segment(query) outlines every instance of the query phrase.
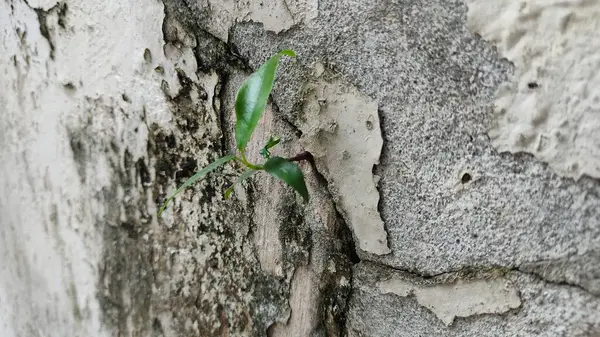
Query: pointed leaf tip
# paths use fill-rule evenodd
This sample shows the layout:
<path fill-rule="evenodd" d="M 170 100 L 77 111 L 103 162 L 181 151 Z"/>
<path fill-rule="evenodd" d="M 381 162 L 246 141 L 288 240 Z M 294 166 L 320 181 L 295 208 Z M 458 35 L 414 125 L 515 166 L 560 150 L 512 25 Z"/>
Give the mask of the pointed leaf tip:
<path fill-rule="evenodd" d="M 302 172 L 297 165 L 292 162 L 280 157 L 271 157 L 264 165 L 265 171 L 266 171 L 276 178 L 286 183 L 302 196 L 305 202 L 309 202 L 309 196 Z"/>
<path fill-rule="evenodd" d="M 284 55 L 291 57 L 296 57 L 296 53 L 293 50 L 289 49 L 285 49 L 287 50 L 283 50 L 279 52 L 279 54 Z"/>
<path fill-rule="evenodd" d="M 283 55 L 294 57 L 296 54 L 291 50 L 283 50 L 269 58 L 265 63 L 244 81 L 237 92 L 235 104 L 236 122 L 235 138 L 236 138 L 237 149 L 244 150 L 264 112 L 272 89 L 279 58 Z"/>

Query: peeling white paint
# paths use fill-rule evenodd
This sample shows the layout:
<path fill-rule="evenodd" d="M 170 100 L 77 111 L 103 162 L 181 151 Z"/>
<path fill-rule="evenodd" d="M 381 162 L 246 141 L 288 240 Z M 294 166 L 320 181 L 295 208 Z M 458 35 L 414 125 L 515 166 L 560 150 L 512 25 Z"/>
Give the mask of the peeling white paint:
<path fill-rule="evenodd" d="M 507 280 L 502 279 L 467 281 L 459 281 L 453 284 L 421 285 L 412 283 L 405 279 L 398 277 L 393 277 L 388 280 L 379 283 L 378 288 L 383 293 L 392 293 L 402 297 L 414 295 L 418 303 L 431 311 L 447 326 L 451 325 L 456 317 L 467 317 L 479 314 L 499 314 L 521 306 L 521 301 L 517 289 Z"/>
<path fill-rule="evenodd" d="M 41 33 L 37 14 L 31 6 L 47 10 L 55 5 L 55 1 L 0 1 L 0 89 L 0 208 L 0 336 L 109 336 L 109 328 L 102 323 L 98 298 L 99 263 L 102 253 L 102 237 L 99 222 L 109 210 L 97 199 L 103 189 L 111 184 L 109 161 L 100 147 L 90 149 L 85 168 L 78 167 L 69 140 L 69 130 L 87 130 L 86 136 L 99 142 L 103 139 L 121 139 L 133 156 L 142 157 L 146 154 L 148 129 L 140 117 L 143 107 L 147 106 L 146 122 L 169 123 L 170 113 L 160 86 L 161 78 L 175 87 L 177 79 L 172 69 L 176 66 L 163 55 L 163 26 L 164 10 L 161 2 L 83 1 L 70 3 L 65 18 L 59 23 L 57 11 L 52 9 L 46 16 L 49 37 L 54 47 L 54 58 L 50 58 L 51 44 Z M 154 59 L 149 63 L 144 60 L 144 51 L 147 47 Z M 162 75 L 152 69 L 162 63 L 167 69 Z M 114 109 L 114 118 L 106 118 L 102 109 Z"/>
<path fill-rule="evenodd" d="M 346 220 L 354 232 L 361 251 L 382 255 L 391 253 L 387 243 L 387 234 L 378 210 L 379 194 L 372 171 L 374 166 L 378 164 L 383 142 L 380 129 L 377 103 L 350 85 L 344 84 L 338 79 L 328 80 L 320 79 L 307 86 L 308 96 L 305 97 L 302 120 L 298 123 L 303 135 L 301 140 L 307 150 L 312 153 L 321 173 L 328 179 L 331 190 Z M 322 65 L 316 65 L 317 75 L 324 72 Z"/>
<path fill-rule="evenodd" d="M 208 0 L 204 6 L 206 10 L 210 12 L 208 20 L 207 29 L 213 34 L 223 41 L 227 41 L 229 29 L 237 22 L 258 22 L 263 24 L 265 30 L 277 33 L 290 29 L 293 26 L 302 22 L 306 24 L 318 16 L 318 0 L 266 0 L 262 1 L 232 0 Z"/>
<path fill-rule="evenodd" d="M 548 163 L 558 174 L 578 179 L 583 175 L 600 178 L 600 100 L 600 40 L 597 35 L 600 30 L 600 2 L 592 0 L 530 0 L 522 1 L 500 0 L 491 5 L 489 1 L 479 0 L 467 0 L 469 28 L 498 47 L 499 53 L 515 64 L 515 75 L 497 91 L 495 112 L 498 122 L 488 131 L 494 146 L 500 151 L 531 153 L 541 160 Z"/>

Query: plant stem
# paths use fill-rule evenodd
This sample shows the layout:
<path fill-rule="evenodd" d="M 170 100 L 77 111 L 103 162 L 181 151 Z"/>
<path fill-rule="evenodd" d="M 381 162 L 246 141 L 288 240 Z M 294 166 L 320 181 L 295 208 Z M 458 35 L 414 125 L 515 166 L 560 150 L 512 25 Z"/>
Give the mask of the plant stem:
<path fill-rule="evenodd" d="M 234 158 L 239 161 L 247 167 L 254 170 L 262 170 L 264 169 L 263 165 L 256 165 L 252 163 L 251 163 L 247 160 L 246 155 L 244 150 L 242 150 L 240 151 L 241 155 L 241 158 L 237 157 Z"/>

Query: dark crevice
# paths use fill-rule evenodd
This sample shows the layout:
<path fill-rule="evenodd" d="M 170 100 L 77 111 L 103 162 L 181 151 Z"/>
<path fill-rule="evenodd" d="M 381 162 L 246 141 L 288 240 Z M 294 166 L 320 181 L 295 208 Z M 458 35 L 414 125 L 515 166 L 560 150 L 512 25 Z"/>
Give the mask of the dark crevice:
<path fill-rule="evenodd" d="M 321 298 L 319 305 L 321 312 L 321 328 L 327 331 L 327 335 L 336 336 L 343 336 L 346 332 L 346 316 L 352 291 L 351 283 L 352 275 L 352 265 L 361 262 L 356 250 L 352 233 L 332 197 L 327 180 L 318 170 L 310 153 L 305 153 L 303 158 L 298 159 L 309 161 L 316 176 L 318 183 L 323 186 L 328 198 L 332 201 L 336 213 L 337 225 L 332 235 L 337 243 L 332 243 L 330 257 L 331 261 L 335 263 L 338 271 L 322 275 L 322 281 L 323 289 L 319 290 Z M 201 27 L 202 15 L 197 15 L 190 4 L 184 0 L 165 1 L 165 23 L 172 14 L 191 31 L 194 32 L 197 42 L 194 52 L 199 71 L 204 73 L 216 72 L 220 78 L 214 89 L 214 97 L 212 105 L 219 115 L 218 123 L 222 133 L 220 144 L 222 151 L 226 150 L 230 135 L 226 135 L 227 117 L 224 103 L 226 94 L 225 89 L 233 69 L 250 73 L 254 70 L 249 65 L 248 60 L 242 57 L 232 43 L 224 42 Z M 278 107 L 271 96 L 270 102 L 273 107 L 276 117 L 285 122 L 299 139 L 302 135 L 301 130 L 292 122 L 280 114 Z M 340 287 L 339 278 L 343 276 L 350 279 L 350 284 Z M 250 224 L 250 228 L 246 239 L 252 241 L 254 224 Z M 304 256 L 292 256 L 293 260 L 298 259 L 304 261 L 311 258 Z M 247 199 L 253 201 L 253 193 L 251 187 Z M 167 42 L 166 24 L 163 24 L 163 33 Z M 229 36 L 233 34 L 234 26 L 229 29 Z M 217 109 L 217 98 L 221 103 Z M 185 83 L 185 77 L 179 81 Z M 250 222 L 254 216 L 249 216 Z M 253 207 L 249 207 L 253 213 Z"/>
<path fill-rule="evenodd" d="M 327 336 L 345 336 L 347 333 L 346 325 L 350 302 L 354 290 L 352 286 L 353 282 L 353 266 L 361 261 L 357 253 L 355 243 L 352 232 L 337 206 L 330 191 L 328 181 L 318 169 L 310 152 L 306 152 L 310 157 L 309 162 L 319 185 L 323 186 L 328 199 L 331 200 L 335 214 L 338 223 L 333 234 L 340 244 L 337 248 L 337 253 L 334 251 L 329 257 L 336 260 L 336 266 L 341 274 L 347 274 L 349 278 L 349 285 L 346 287 L 342 287 L 338 284 L 332 282 L 326 270 L 324 271 L 321 280 L 322 289 L 320 293 L 321 301 L 319 308 L 321 318 L 320 329 L 324 329 L 327 333 Z M 336 247 L 331 248 L 336 250 Z"/>
<path fill-rule="evenodd" d="M 329 200 L 332 200 L 332 203 L 336 212 L 336 218 L 343 222 L 341 229 L 336 236 L 346 243 L 344 246 L 348 248 L 344 253 L 354 264 L 360 262 L 355 246 L 351 231 L 335 202 L 329 187 L 329 183 L 325 177 L 318 169 L 313 156 L 308 150 L 289 158 L 290 161 L 305 161 L 309 162 L 320 186 L 324 186 Z M 297 138 L 300 138 L 302 134 L 301 130 L 282 116 L 278 116 L 299 134 Z M 275 102 L 272 102 L 273 108 L 276 113 L 279 109 Z"/>
<path fill-rule="evenodd" d="M 194 52 L 196 58 L 198 70 L 207 73 L 214 70 L 218 73 L 225 73 L 232 67 L 241 69 L 247 71 L 252 71 L 251 67 L 248 65 L 248 61 L 240 56 L 236 48 L 232 43 L 223 41 L 206 30 L 201 24 L 204 16 L 210 14 L 197 13 L 187 1 L 183 0 L 173 0 L 169 1 L 165 1 L 165 23 L 172 12 L 178 20 L 187 26 L 190 31 L 194 32 L 197 42 Z M 163 34 L 167 42 L 167 36 L 164 23 L 163 26 Z"/>
<path fill-rule="evenodd" d="M 218 81 L 214 88 L 214 92 L 212 106 L 214 111 L 218 112 L 218 127 L 221 132 L 221 147 L 222 151 L 226 151 L 228 142 L 229 141 L 227 133 L 225 129 L 227 125 L 227 119 L 226 115 L 227 113 L 224 102 L 225 100 L 226 91 L 225 89 L 229 79 L 229 73 L 219 73 L 218 77 Z M 219 101 L 219 105 L 217 108 L 217 99 Z"/>
<path fill-rule="evenodd" d="M 318 169 L 313 156 L 308 150 L 289 158 L 293 161 L 307 161 L 310 165 L 319 186 L 323 186 L 327 197 L 332 203 L 338 223 L 333 234 L 339 243 L 339 247 L 332 244 L 330 256 L 335 262 L 338 269 L 337 276 L 346 274 L 349 278 L 349 286 L 343 288 L 336 281 L 336 275 L 331 275 L 325 270 L 321 276 L 321 283 L 319 311 L 321 317 L 317 331 L 325 331 L 327 336 L 343 336 L 347 335 L 346 319 L 350 301 L 354 290 L 351 285 L 353 281 L 353 266 L 361 261 L 357 253 L 355 242 L 352 231 L 345 220 L 334 199 L 330 189 L 329 183 L 325 177 Z M 294 132 L 299 140 L 302 136 L 302 131 L 291 121 L 281 114 L 277 103 L 272 96 L 270 100 L 275 116 L 286 123 Z"/>
<path fill-rule="evenodd" d="M 310 163 L 317 180 L 320 185 L 325 187 L 328 199 L 332 201 L 336 214 L 336 218 L 341 222 L 337 229 L 336 237 L 340 239 L 343 243 L 342 253 L 347 256 L 352 263 L 356 264 L 361 261 L 357 253 L 354 239 L 350 228 L 342 215 L 335 202 L 333 202 L 333 197 L 329 188 L 329 185 L 327 180 L 322 173 L 318 169 L 313 159 Z"/>
<path fill-rule="evenodd" d="M 284 115 L 280 113 L 280 109 L 275 99 L 271 96 L 270 102 L 273 109 L 273 112 L 275 116 L 284 122 L 288 126 L 291 128 L 297 138 L 299 139 L 301 138 L 303 134 L 301 130 L 291 121 Z"/>

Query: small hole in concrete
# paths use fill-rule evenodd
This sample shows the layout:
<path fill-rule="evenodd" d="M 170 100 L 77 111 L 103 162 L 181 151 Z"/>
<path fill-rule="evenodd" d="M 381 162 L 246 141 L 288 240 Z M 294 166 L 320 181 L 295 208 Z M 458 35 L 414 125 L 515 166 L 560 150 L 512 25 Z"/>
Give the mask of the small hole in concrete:
<path fill-rule="evenodd" d="M 530 82 L 527 84 L 528 88 L 533 89 L 534 89 L 539 87 L 538 83 L 534 82 Z"/>
<path fill-rule="evenodd" d="M 472 179 L 471 175 L 468 173 L 464 173 L 462 177 L 461 178 L 461 183 L 465 184 L 471 181 Z"/>
<path fill-rule="evenodd" d="M 63 84 L 63 87 L 68 90 L 74 90 L 76 89 L 75 85 L 71 82 L 67 82 L 69 83 Z"/>

